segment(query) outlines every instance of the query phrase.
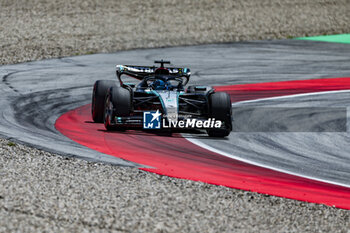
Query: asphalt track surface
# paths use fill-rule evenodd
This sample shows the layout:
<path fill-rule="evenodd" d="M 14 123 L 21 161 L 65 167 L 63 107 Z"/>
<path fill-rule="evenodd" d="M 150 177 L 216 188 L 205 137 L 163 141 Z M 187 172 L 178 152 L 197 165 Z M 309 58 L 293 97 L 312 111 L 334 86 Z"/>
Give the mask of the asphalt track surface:
<path fill-rule="evenodd" d="M 0 88 L 4 96 L 1 100 L 0 132 L 7 137 L 58 153 L 80 157 L 92 160 L 130 166 L 144 166 L 106 155 L 79 145 L 78 145 L 55 130 L 54 124 L 58 117 L 67 111 L 89 103 L 91 98 L 92 85 L 96 79 L 114 79 L 114 64 L 138 64 L 150 65 L 152 60 L 160 58 L 170 59 L 175 65 L 190 67 L 193 73 L 191 83 L 203 85 L 225 85 L 290 80 L 298 80 L 350 76 L 349 57 L 350 47 L 346 45 L 303 41 L 288 41 L 284 40 L 211 45 L 128 51 L 111 54 L 101 54 L 77 57 L 48 60 L 1 67 L 2 82 Z M 273 132 L 233 133 L 227 140 L 215 140 L 199 136 L 194 139 L 212 148 L 261 164 L 292 173 L 327 181 L 349 187 L 350 176 L 348 148 L 349 137 L 347 132 L 321 132 Z M 263 106 L 282 107 L 311 107 L 328 106 L 346 107 L 350 97 L 348 92 L 301 96 L 293 98 L 272 99 L 255 102 L 241 102 L 242 105 L 255 108 Z M 254 119 L 264 119 L 264 115 L 256 114 Z M 264 132 L 270 129 L 259 129 Z"/>

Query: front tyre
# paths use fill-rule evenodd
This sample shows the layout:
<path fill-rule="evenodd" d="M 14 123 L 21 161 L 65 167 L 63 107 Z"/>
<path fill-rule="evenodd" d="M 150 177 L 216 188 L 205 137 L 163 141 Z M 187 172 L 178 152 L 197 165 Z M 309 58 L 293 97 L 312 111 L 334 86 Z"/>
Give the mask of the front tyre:
<path fill-rule="evenodd" d="M 225 137 L 229 135 L 232 129 L 232 109 L 230 96 L 227 93 L 223 92 L 218 92 L 211 94 L 209 97 L 209 109 L 210 117 L 223 122 L 225 124 L 220 128 L 215 128 L 207 129 L 207 132 L 210 137 Z"/>
<path fill-rule="evenodd" d="M 95 82 L 93 90 L 92 97 L 91 112 L 93 121 L 97 123 L 103 123 L 104 119 L 105 98 L 108 90 L 110 87 L 115 86 L 116 88 L 116 82 L 112 80 L 99 80 Z"/>
<path fill-rule="evenodd" d="M 123 127 L 117 125 L 115 121 L 116 116 L 117 117 L 125 117 L 130 116 L 131 111 L 132 107 L 132 95 L 130 94 L 130 90 L 120 87 L 112 87 L 108 90 L 105 101 L 104 122 L 105 128 L 108 130 L 119 129 L 123 129 Z"/>

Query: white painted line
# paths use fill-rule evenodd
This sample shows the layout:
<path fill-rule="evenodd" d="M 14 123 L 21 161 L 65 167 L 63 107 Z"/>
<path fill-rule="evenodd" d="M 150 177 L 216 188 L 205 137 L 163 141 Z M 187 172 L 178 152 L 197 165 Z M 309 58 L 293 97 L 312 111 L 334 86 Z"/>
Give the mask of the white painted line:
<path fill-rule="evenodd" d="M 252 103 L 262 101 L 276 100 L 290 98 L 295 98 L 300 97 L 317 95 L 330 94 L 343 93 L 350 92 L 350 90 L 337 90 L 335 91 L 328 91 L 314 92 L 308 93 L 296 94 L 280 96 L 263 98 L 260 98 L 252 100 L 241 101 L 233 103 L 232 102 L 232 106 L 240 105 L 243 104 L 248 103 Z"/>
<path fill-rule="evenodd" d="M 308 179 L 322 182 L 335 185 L 342 186 L 350 189 L 350 185 L 340 183 L 332 181 L 321 179 L 300 174 L 270 166 L 259 163 L 255 161 L 245 159 L 228 153 L 212 147 L 199 141 L 199 140 L 191 138 L 186 138 L 187 140 L 196 145 L 213 152 L 224 156 L 233 159 L 253 165 L 260 167 L 269 169 L 283 173 L 300 177 Z"/>
<path fill-rule="evenodd" d="M 198 146 L 215 153 L 222 155 L 226 157 L 260 167 L 269 169 L 283 173 L 300 177 L 321 182 L 340 186 L 348 188 L 350 188 L 350 185 L 322 179 L 315 177 L 308 176 L 296 173 L 286 170 L 259 163 L 255 161 L 242 158 L 226 152 L 220 150 L 212 147 L 196 139 L 183 137 L 185 138 L 185 139 Z M 258 101 L 271 100 L 287 98 L 292 98 L 306 96 L 319 95 L 328 94 L 343 93 L 350 92 L 350 90 L 339 90 L 337 91 L 331 91 L 317 92 L 298 94 L 282 96 L 265 98 L 258 99 L 254 100 L 242 101 L 232 104 L 232 106 L 245 103 L 258 102 Z"/>

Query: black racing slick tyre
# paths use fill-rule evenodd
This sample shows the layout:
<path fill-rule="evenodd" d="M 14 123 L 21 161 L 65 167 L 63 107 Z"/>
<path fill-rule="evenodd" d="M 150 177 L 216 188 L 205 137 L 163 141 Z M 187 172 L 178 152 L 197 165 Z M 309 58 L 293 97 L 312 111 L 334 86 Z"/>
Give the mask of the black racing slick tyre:
<path fill-rule="evenodd" d="M 112 80 L 99 80 L 95 82 L 93 90 L 92 97 L 91 112 L 93 121 L 97 123 L 103 123 L 104 117 L 104 109 L 105 99 L 108 89 L 113 86 L 116 86 L 116 82 Z"/>
<path fill-rule="evenodd" d="M 107 130 L 122 129 L 124 128 L 122 127 L 117 127 L 115 123 L 115 117 L 125 117 L 130 116 L 131 111 L 132 107 L 132 96 L 130 92 L 130 90 L 120 87 L 112 87 L 108 90 L 105 101 L 104 122 L 105 127 Z"/>
<path fill-rule="evenodd" d="M 209 107 L 210 117 L 223 122 L 224 124 L 221 128 L 217 128 L 207 129 L 207 132 L 210 137 L 225 137 L 229 135 L 232 129 L 232 112 L 231 101 L 230 97 L 227 93 L 223 92 L 218 92 L 211 94 L 209 97 Z"/>

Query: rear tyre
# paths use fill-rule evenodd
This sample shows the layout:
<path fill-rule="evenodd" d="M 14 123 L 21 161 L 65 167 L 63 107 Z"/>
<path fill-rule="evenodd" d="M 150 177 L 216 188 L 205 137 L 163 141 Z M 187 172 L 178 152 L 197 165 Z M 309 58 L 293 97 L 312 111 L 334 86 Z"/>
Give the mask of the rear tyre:
<path fill-rule="evenodd" d="M 110 87 L 115 86 L 116 88 L 116 82 L 112 80 L 99 80 L 95 82 L 93 90 L 92 97 L 91 112 L 93 121 L 97 123 L 103 123 L 104 117 L 105 99 L 107 92 Z"/>
<path fill-rule="evenodd" d="M 231 101 L 230 97 L 227 93 L 223 92 L 218 92 L 211 94 L 209 97 L 209 105 L 210 117 L 223 122 L 224 124 L 221 128 L 217 128 L 207 129 L 207 132 L 210 137 L 225 137 L 229 135 L 232 129 L 232 112 Z"/>
<path fill-rule="evenodd" d="M 122 130 L 126 128 L 119 126 L 115 125 L 115 118 L 118 117 L 125 117 L 130 116 L 131 111 L 132 107 L 132 99 L 130 91 L 124 88 L 120 87 L 112 87 L 108 90 L 105 101 L 104 122 L 105 128 L 108 130 Z"/>

